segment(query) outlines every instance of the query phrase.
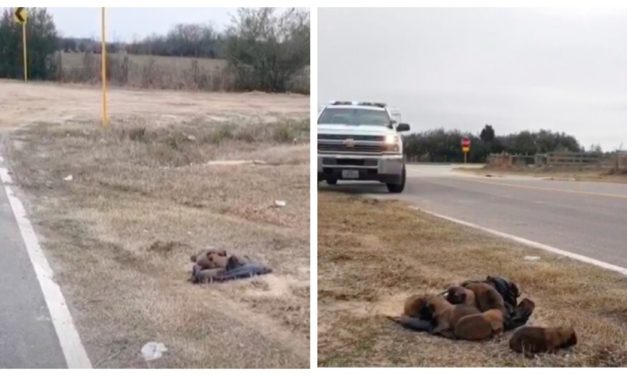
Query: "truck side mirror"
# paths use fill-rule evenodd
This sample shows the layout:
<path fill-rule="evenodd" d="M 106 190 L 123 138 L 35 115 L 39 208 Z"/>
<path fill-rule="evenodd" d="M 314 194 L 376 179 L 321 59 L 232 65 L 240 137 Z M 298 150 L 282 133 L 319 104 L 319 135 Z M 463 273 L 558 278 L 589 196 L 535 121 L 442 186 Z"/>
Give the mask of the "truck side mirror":
<path fill-rule="evenodd" d="M 397 132 L 402 132 L 409 131 L 410 129 L 410 125 L 406 123 L 400 123 L 399 125 L 398 123 L 397 129 L 396 127 Z"/>

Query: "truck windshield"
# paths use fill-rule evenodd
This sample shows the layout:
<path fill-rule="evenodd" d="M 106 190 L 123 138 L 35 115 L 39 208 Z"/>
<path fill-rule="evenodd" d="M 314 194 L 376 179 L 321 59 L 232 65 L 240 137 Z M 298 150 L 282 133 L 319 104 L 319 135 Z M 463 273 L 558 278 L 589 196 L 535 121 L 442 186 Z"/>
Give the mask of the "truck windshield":
<path fill-rule="evenodd" d="M 390 123 L 390 119 L 386 111 L 357 108 L 327 108 L 322 113 L 318 120 L 318 124 L 330 124 L 353 125 L 373 125 L 388 126 Z"/>

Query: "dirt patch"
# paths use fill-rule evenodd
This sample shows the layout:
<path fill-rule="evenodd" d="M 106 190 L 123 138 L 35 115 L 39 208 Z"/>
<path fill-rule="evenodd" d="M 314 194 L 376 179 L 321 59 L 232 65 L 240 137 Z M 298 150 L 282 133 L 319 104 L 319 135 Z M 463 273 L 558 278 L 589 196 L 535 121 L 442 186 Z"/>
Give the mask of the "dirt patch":
<path fill-rule="evenodd" d="M 406 203 L 395 201 L 380 201 L 342 194 L 319 192 L 319 238 L 318 353 L 320 366 L 623 366 L 627 365 L 627 281 L 624 276 L 486 235 L 408 208 Z M 546 325 L 572 324 L 577 332 L 580 343 L 571 350 L 527 359 L 510 351 L 508 347 L 509 333 L 489 341 L 478 343 L 452 340 L 404 329 L 386 319 L 385 315 L 401 313 L 405 297 L 413 294 L 441 292 L 446 286 L 473 278 L 485 278 L 486 274 L 508 276 L 520 285 L 523 294 L 537 303 L 529 324 Z M 542 256 L 538 261 L 526 262 L 524 256 Z"/>
<path fill-rule="evenodd" d="M 309 196 L 308 97 L 255 94 L 204 94 L 177 92 L 170 97 L 166 92 L 113 90 L 111 129 L 102 130 L 97 119 L 97 90 L 67 86 L 10 84 L 10 94 L 5 82 L 0 82 L 0 93 L 5 111 L 0 116 L 0 126 L 9 126 L 13 131 L 4 133 L 4 156 L 11 165 L 13 177 L 24 198 L 43 246 L 63 290 L 92 363 L 98 367 L 261 368 L 309 366 Z M 188 282 L 191 268 L 190 255 L 207 246 L 217 246 L 272 267 L 274 274 L 222 284 L 193 285 Z M 147 364 L 139 354 L 142 345 L 150 341 L 164 342 L 168 349 L 162 358 Z M 215 160 L 264 160 L 267 164 L 210 164 Z M 19 118 L 8 116 L 22 106 L 40 108 Z M 274 200 L 286 200 L 286 207 L 274 208 Z"/>

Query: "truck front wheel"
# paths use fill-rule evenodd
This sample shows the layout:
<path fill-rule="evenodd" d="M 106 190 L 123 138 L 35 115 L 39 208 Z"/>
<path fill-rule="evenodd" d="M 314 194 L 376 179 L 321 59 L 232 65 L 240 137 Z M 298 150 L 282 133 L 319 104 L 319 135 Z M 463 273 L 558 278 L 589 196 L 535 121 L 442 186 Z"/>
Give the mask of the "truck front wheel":
<path fill-rule="evenodd" d="M 392 193 L 399 193 L 403 192 L 405 186 L 406 178 L 406 173 L 405 168 L 403 165 L 402 176 L 401 181 L 397 184 L 391 183 L 387 183 L 387 187 L 389 192 Z"/>

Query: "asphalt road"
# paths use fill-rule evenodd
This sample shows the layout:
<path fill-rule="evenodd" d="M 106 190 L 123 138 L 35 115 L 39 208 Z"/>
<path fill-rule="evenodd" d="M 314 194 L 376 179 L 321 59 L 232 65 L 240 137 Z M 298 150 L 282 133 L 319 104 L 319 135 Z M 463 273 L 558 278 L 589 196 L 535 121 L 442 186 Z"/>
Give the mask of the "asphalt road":
<path fill-rule="evenodd" d="M 22 238 L 3 186 L 0 183 L 0 368 L 65 368 L 66 364 L 52 321 L 38 281 L 24 245 Z"/>
<path fill-rule="evenodd" d="M 320 184 L 320 189 L 359 193 L 373 193 L 381 197 L 403 199 L 418 207 L 443 215 L 582 255 L 622 267 L 627 267 L 627 184 L 591 182 L 559 181 L 512 176 L 488 177 L 455 172 L 450 165 L 410 165 L 408 169 L 408 179 L 405 191 L 399 195 L 388 194 L 383 184 L 341 182 L 336 188 Z"/>

